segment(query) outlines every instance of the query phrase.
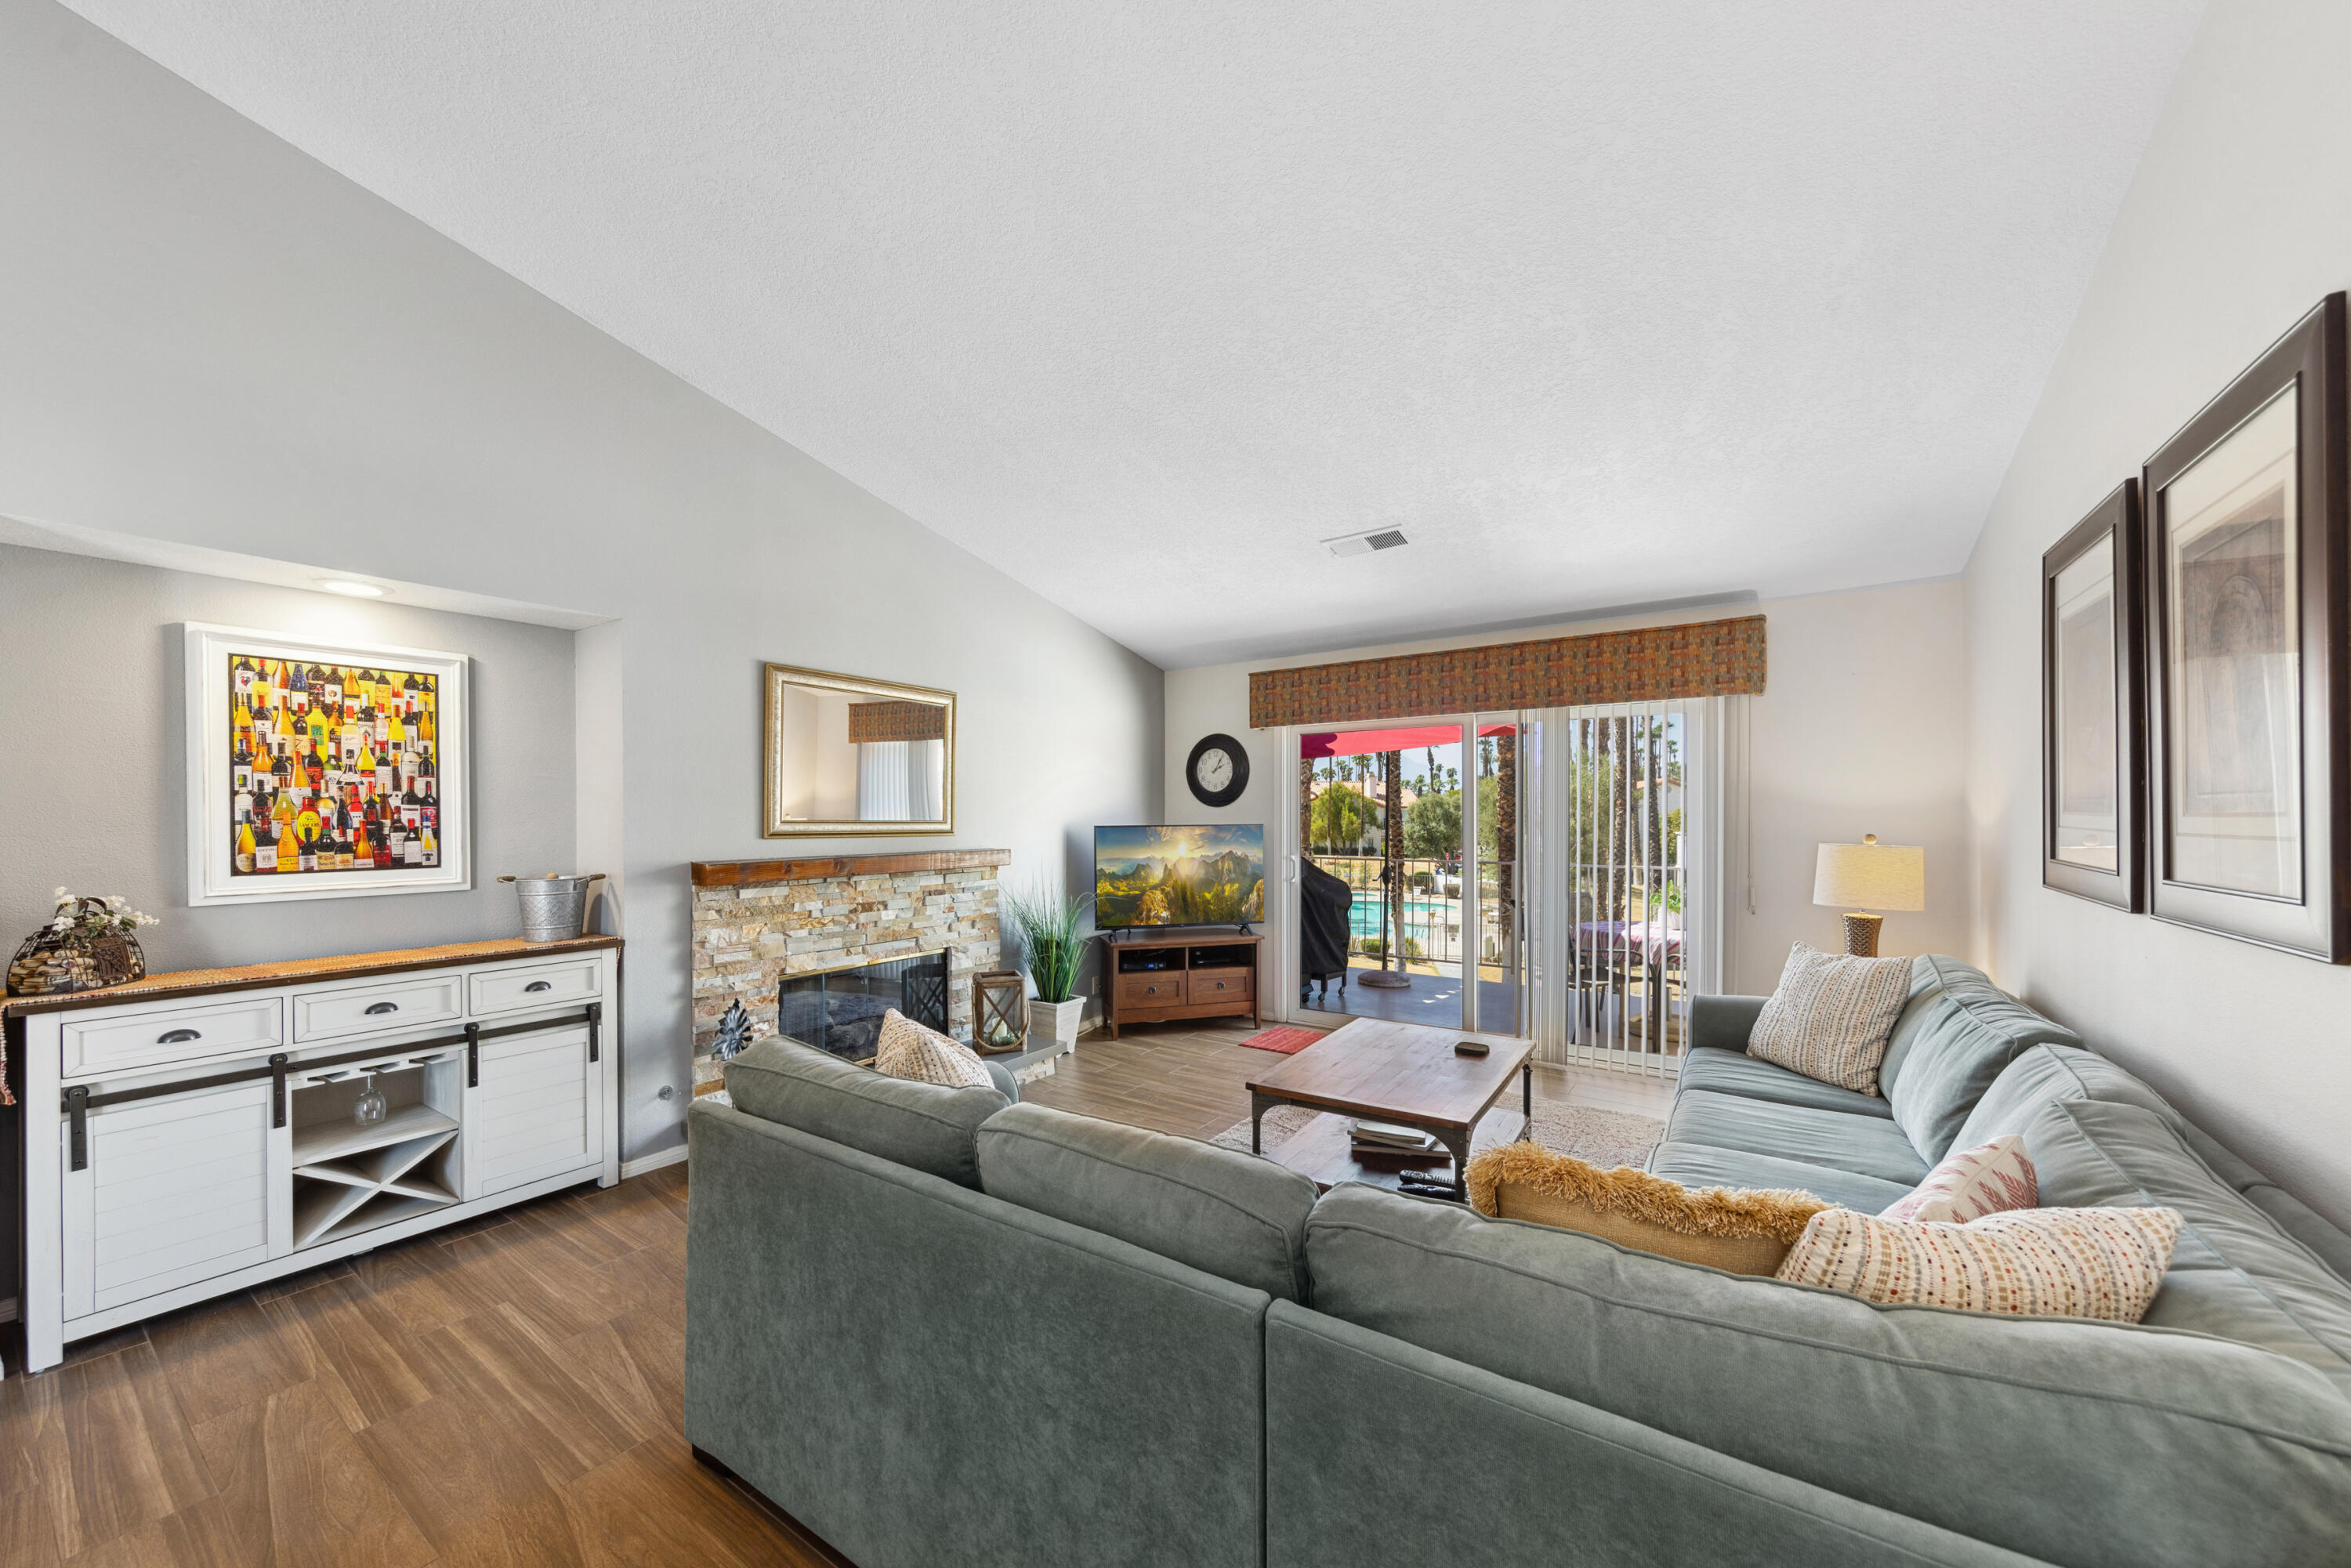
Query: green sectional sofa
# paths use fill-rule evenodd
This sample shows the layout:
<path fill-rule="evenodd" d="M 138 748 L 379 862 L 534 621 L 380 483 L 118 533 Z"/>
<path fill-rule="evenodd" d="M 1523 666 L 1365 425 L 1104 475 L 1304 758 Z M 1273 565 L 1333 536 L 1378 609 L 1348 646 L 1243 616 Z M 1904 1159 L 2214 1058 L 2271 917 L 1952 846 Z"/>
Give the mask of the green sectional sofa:
<path fill-rule="evenodd" d="M 941 1564 L 1449 1564 L 2351 1563 L 2351 1240 L 2190 1124 L 2148 1088 L 1955 959 L 1921 957 L 1876 1099 L 1830 1089 L 1744 1055 L 1759 998 L 1701 998 L 1675 1110 L 1652 1168 L 1686 1182 L 1798 1186 L 1872 1211 L 1903 1193 L 1949 1148 L 2022 1133 L 2050 1205 L 2169 1204 L 2188 1218 L 2176 1260 L 2144 1326 L 1903 1309 L 1636 1253 L 1592 1238 L 1350 1185 L 1318 1198 L 1305 1179 L 1249 1155 L 967 1091 L 894 1082 L 790 1044 L 763 1043 L 729 1066 L 732 1105 L 693 1109 L 686 1402 L 688 1438 L 863 1568 Z"/>

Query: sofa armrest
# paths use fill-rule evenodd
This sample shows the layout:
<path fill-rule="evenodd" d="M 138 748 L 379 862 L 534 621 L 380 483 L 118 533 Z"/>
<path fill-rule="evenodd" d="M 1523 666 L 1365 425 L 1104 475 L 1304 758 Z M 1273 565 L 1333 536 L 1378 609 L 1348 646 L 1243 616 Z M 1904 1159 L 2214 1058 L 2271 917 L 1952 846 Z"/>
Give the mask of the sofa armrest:
<path fill-rule="evenodd" d="M 1013 1103 L 1018 1104 L 1021 1100 L 1019 1084 L 1008 1069 L 998 1062 L 991 1061 L 983 1061 L 994 1086 Z"/>
<path fill-rule="evenodd" d="M 1122 1568 L 1176 1568 L 1260 1563 L 1263 1527 L 1263 1317 L 1271 1298 L 1130 1244 L 707 1099 L 690 1110 L 683 1410 L 685 1437 L 852 1561 L 862 1564 L 1118 1564 Z"/>
<path fill-rule="evenodd" d="M 1690 1038 L 1692 1048 L 1710 1047 L 1744 1053 L 1755 1023 L 1769 997 L 1696 995 L 1691 998 Z"/>

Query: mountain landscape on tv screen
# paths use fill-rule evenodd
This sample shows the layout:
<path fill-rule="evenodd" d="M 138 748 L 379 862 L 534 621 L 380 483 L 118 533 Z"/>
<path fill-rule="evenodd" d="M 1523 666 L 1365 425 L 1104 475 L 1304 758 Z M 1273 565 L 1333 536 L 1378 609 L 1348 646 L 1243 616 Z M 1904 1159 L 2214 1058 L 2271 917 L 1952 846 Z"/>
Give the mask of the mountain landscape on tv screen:
<path fill-rule="evenodd" d="M 1097 847 L 1095 920 L 1098 927 L 1238 924 L 1262 919 L 1264 865 L 1261 830 L 1196 830 L 1134 829 L 1118 831 L 1118 842 L 1106 831 Z"/>

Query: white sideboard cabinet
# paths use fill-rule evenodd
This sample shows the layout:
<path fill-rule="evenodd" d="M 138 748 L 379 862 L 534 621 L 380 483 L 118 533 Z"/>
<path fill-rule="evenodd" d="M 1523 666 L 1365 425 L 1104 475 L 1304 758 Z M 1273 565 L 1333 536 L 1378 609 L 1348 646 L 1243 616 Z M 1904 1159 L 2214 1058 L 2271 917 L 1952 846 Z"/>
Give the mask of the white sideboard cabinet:
<path fill-rule="evenodd" d="M 22 1053 L 23 1258 L 21 1301 L 29 1371 L 57 1365 L 69 1342 L 585 1181 L 617 1182 L 620 940 L 591 937 L 556 943 L 492 942 L 159 976 L 107 990 L 6 1003 L 10 1046 Z M 384 1095 L 385 1115 L 363 1125 L 353 1113 L 368 1084 Z"/>

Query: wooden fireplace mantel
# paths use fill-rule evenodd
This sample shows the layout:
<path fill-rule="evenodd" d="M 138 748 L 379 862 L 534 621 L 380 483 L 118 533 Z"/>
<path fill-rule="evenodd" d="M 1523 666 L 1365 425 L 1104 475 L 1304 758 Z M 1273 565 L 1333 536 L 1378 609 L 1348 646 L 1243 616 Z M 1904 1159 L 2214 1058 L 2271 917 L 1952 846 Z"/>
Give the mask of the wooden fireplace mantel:
<path fill-rule="evenodd" d="M 777 860 L 689 862 L 693 886 L 725 887 L 876 874 L 998 868 L 1012 862 L 1009 850 L 977 849 L 845 856 L 825 856 Z"/>

